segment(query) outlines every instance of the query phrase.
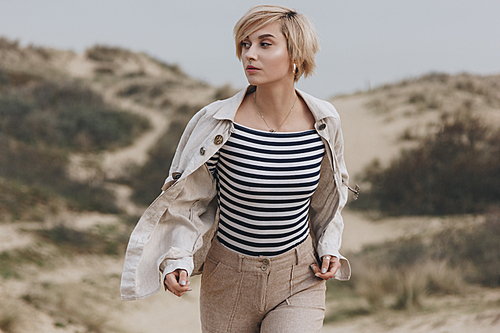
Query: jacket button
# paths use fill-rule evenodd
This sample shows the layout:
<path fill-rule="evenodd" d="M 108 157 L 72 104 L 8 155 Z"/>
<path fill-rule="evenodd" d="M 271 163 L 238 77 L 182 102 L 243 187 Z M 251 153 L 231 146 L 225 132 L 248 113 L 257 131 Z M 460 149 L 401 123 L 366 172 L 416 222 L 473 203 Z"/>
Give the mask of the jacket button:
<path fill-rule="evenodd" d="M 318 129 L 320 130 L 324 130 L 326 128 L 326 124 L 323 123 L 319 125 Z"/>
<path fill-rule="evenodd" d="M 267 259 L 263 259 L 262 262 L 264 265 L 268 265 L 269 264 L 269 260 Z"/>
<path fill-rule="evenodd" d="M 203 155 L 205 154 L 205 149 L 206 148 L 202 147 L 200 149 L 200 154 Z"/>
<path fill-rule="evenodd" d="M 172 178 L 176 180 L 180 178 L 182 174 L 180 173 L 173 173 Z"/>
<path fill-rule="evenodd" d="M 214 140 L 214 144 L 218 145 L 222 144 L 223 140 L 223 136 L 219 134 L 215 136 Z"/>

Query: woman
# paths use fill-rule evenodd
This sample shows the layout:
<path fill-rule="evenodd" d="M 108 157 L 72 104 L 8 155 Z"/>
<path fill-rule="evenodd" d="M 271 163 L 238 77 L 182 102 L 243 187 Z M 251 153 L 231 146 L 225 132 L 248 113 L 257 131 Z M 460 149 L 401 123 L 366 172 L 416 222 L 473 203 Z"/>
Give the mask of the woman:
<path fill-rule="evenodd" d="M 309 76 L 315 67 L 314 57 L 319 48 L 315 30 L 307 18 L 291 9 L 279 6 L 258 6 L 251 9 L 239 21 L 234 28 L 237 56 L 242 62 L 250 86 L 231 98 L 213 103 L 199 111 L 189 122 L 181 139 L 161 194 L 142 216 L 131 236 L 127 251 L 122 279 L 122 299 L 140 299 L 156 293 L 162 282 L 167 290 L 180 297 L 190 290 L 188 277 L 202 272 L 200 304 L 203 332 L 315 332 L 321 330 L 325 305 L 325 281 L 334 277 L 340 280 L 348 280 L 350 276 L 349 263 L 339 252 L 343 227 L 341 211 L 347 200 L 348 178 L 343 155 L 343 143 L 339 116 L 332 105 L 295 89 L 294 84 L 302 75 Z"/>

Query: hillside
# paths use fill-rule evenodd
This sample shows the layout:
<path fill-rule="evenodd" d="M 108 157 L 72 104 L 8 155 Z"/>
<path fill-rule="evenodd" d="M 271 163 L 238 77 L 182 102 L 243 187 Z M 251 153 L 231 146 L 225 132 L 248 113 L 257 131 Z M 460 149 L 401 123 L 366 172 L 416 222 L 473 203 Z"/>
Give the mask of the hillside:
<path fill-rule="evenodd" d="M 159 191 L 181 130 L 192 114 L 211 101 L 232 95 L 235 90 L 228 86 L 214 87 L 189 77 L 177 66 L 164 63 L 147 55 L 116 47 L 94 45 L 81 54 L 37 46 L 20 47 L 16 41 L 0 38 L 0 97 L 25 96 L 19 100 L 32 100 L 32 106 L 24 108 L 34 114 L 16 126 L 0 126 L 0 137 L 9 135 L 6 151 L 27 151 L 37 159 L 26 159 L 19 153 L 16 173 L 42 175 L 54 165 L 59 165 L 52 172 L 54 179 L 61 178 L 64 184 L 78 184 L 84 188 L 98 189 L 116 210 L 109 211 L 76 204 L 90 195 L 86 191 L 74 201 L 66 192 L 47 190 L 54 182 L 35 184 L 13 172 L 0 174 L 0 189 L 9 194 L 0 198 L 0 243 L 0 332 L 199 332 L 198 312 L 199 278 L 192 279 L 193 291 L 181 299 L 161 292 L 146 300 L 125 302 L 119 300 L 119 284 L 125 244 L 132 229 L 146 205 Z M 358 278 L 347 284 L 329 284 L 329 322 L 322 331 L 379 332 L 489 332 L 500 329 L 500 293 L 498 288 L 485 288 L 478 284 L 467 284 L 455 270 L 440 262 L 426 262 L 426 271 L 434 270 L 458 279 L 448 284 L 466 290 L 462 293 L 427 294 L 421 287 L 415 303 L 403 303 L 404 310 L 395 310 L 390 306 L 399 295 L 397 290 L 387 289 L 387 298 L 375 294 L 375 302 L 380 301 L 382 310 L 374 311 L 370 306 L 370 295 L 364 290 L 383 290 L 383 284 L 400 285 L 385 274 L 400 271 L 366 265 L 366 256 L 374 256 L 385 251 L 406 251 L 400 244 L 415 236 L 412 246 L 422 249 L 443 231 L 478 230 L 485 224 L 496 226 L 496 220 L 489 215 L 387 217 L 348 208 L 344 211 L 345 229 L 342 252 L 349 255 Z M 331 100 L 341 115 L 344 133 L 347 165 L 354 182 L 359 182 L 363 169 L 377 157 L 383 165 L 399 154 L 400 148 L 416 146 L 419 138 L 436 129 L 428 124 L 439 120 L 443 112 L 454 112 L 458 109 L 472 110 L 492 124 L 500 124 L 500 76 L 431 74 L 351 95 L 335 97 Z M 114 138 L 103 145 L 84 138 L 95 125 L 92 121 L 84 122 L 82 133 L 76 139 L 68 134 L 52 141 L 41 135 L 29 142 L 25 132 L 14 132 L 36 122 L 25 121 L 43 115 L 56 131 L 62 127 L 65 112 L 81 97 L 92 119 L 113 118 L 113 124 L 126 124 L 127 117 L 144 126 L 132 127 L 123 141 Z M 52 92 L 67 92 L 51 104 L 42 104 L 35 93 L 37 87 L 52 87 Z M 383 279 L 361 279 L 381 275 Z M 409 267 L 409 275 L 416 274 L 413 267 Z M 106 201 L 96 196 L 97 203 Z"/>

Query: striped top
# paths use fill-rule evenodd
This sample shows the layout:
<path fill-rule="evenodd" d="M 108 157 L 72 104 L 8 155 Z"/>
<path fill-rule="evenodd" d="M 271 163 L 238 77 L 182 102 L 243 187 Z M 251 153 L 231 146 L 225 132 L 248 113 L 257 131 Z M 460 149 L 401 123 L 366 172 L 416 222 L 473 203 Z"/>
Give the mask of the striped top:
<path fill-rule="evenodd" d="M 308 213 L 311 197 L 318 185 L 321 163 L 325 150 L 322 140 L 315 130 L 296 132 L 270 132 L 253 129 L 234 123 L 235 130 L 226 143 L 207 163 L 209 169 L 217 180 L 217 192 L 219 208 L 219 221 L 217 236 L 219 242 L 228 248 L 243 254 L 253 256 L 275 256 L 286 252 L 303 242 L 309 234 Z"/>

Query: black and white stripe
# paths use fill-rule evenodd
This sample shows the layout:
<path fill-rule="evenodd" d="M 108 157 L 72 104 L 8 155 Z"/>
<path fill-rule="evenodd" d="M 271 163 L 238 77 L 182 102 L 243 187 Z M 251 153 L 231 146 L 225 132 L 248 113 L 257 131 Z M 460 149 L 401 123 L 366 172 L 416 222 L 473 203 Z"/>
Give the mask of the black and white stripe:
<path fill-rule="evenodd" d="M 310 200 L 319 182 L 321 161 L 324 155 L 324 144 L 315 130 L 296 132 L 283 132 L 273 133 L 252 129 L 235 123 L 235 130 L 226 143 L 207 163 L 210 170 L 218 180 L 219 223 L 217 234 L 219 242 L 231 249 L 240 253 L 253 256 L 273 256 L 281 254 L 293 248 L 305 240 L 309 234 L 308 215 Z"/>

